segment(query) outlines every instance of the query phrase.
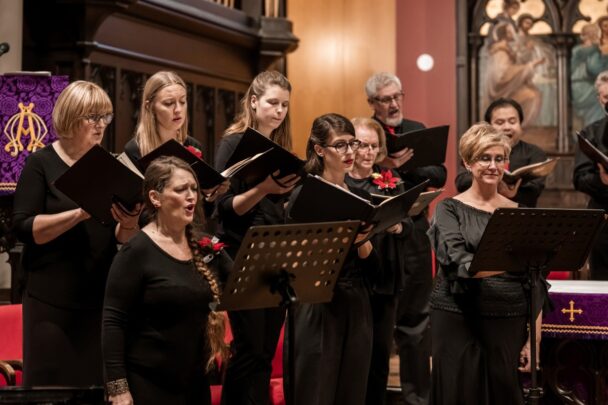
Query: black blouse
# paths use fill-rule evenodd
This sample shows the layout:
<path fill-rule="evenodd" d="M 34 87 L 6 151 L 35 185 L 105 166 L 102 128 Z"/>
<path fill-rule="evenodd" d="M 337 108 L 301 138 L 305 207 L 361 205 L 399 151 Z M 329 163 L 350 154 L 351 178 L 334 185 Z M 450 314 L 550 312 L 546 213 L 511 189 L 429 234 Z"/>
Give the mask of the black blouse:
<path fill-rule="evenodd" d="M 18 182 L 14 199 L 13 214 L 14 230 L 17 236 L 25 245 L 23 253 L 23 267 L 26 273 L 26 289 L 29 294 L 42 301 L 64 308 L 101 308 L 107 274 L 116 251 L 115 224 L 106 226 L 91 218 L 81 222 L 49 242 L 42 244 L 35 243 L 33 237 L 33 224 L 35 216 L 42 214 L 55 214 L 78 208 L 76 204 L 54 187 L 54 181 L 70 168 L 59 156 L 51 144 L 29 156 Z"/>
<path fill-rule="evenodd" d="M 478 246 L 482 235 L 492 214 L 486 211 L 480 210 L 453 198 L 449 198 L 440 202 L 436 207 L 428 234 L 440 267 L 431 297 L 432 308 L 453 312 L 478 314 L 490 317 L 503 317 L 522 316 L 528 314 L 528 299 L 524 288 L 525 278 L 522 274 L 504 273 L 496 276 L 476 279 L 468 270 Z"/>
<path fill-rule="evenodd" d="M 131 138 L 125 145 L 124 150 L 125 153 L 130 160 L 136 164 L 137 164 L 138 160 L 142 157 L 140 149 L 137 143 L 135 138 Z M 187 136 L 184 142 L 184 146 L 192 146 L 202 151 L 203 151 L 202 144 L 197 140 L 191 136 Z"/>

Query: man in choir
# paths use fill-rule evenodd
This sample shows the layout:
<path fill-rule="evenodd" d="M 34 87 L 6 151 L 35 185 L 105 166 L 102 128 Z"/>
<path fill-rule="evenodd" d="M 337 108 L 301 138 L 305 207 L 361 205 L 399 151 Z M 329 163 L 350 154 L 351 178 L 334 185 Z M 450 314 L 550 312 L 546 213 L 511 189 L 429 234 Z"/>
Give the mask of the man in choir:
<path fill-rule="evenodd" d="M 431 248 L 426 232 L 429 226 L 426 211 L 413 218 L 414 229 L 409 239 L 404 245 L 405 272 L 402 276 L 404 287 L 400 293 L 397 307 L 395 336 L 400 358 L 400 375 L 403 395 L 405 404 L 428 404 L 430 385 L 430 368 L 429 299 L 432 287 L 432 263 Z M 404 95 L 400 79 L 392 74 L 383 72 L 372 75 L 368 80 L 365 87 L 368 102 L 373 111 L 373 116 L 382 126 L 387 137 L 394 136 L 415 130 L 424 128 L 424 124 L 403 118 L 402 102 Z M 444 165 L 420 167 L 409 170 L 399 169 L 412 157 L 414 151 L 406 149 L 386 158 L 380 165 L 396 168 L 404 182 L 406 190 L 429 178 L 431 188 L 440 188 L 445 184 L 447 173 Z"/>
<path fill-rule="evenodd" d="M 510 155 L 509 170 L 513 171 L 521 167 L 547 160 L 547 155 L 538 146 L 522 141 L 523 131 L 521 124 L 524 119 L 522 107 L 513 99 L 500 98 L 490 104 L 485 113 L 484 120 L 510 138 L 512 150 Z M 538 199 L 545 186 L 545 177 L 540 177 L 524 182 L 520 179 L 515 184 L 509 185 L 502 180 L 497 191 L 502 195 L 526 207 L 536 207 Z M 456 187 L 459 192 L 463 192 L 471 186 L 472 180 L 471 174 L 463 166 L 456 178 Z"/>
<path fill-rule="evenodd" d="M 573 179 L 575 189 L 590 196 L 588 208 L 603 209 L 608 209 L 608 175 L 603 166 L 591 160 L 577 148 L 575 159 L 575 165 Z M 590 257 L 590 278 L 594 280 L 608 280 L 608 227 L 604 227 L 594 245 Z M 606 137 L 608 118 L 605 117 L 591 124 L 583 129 L 580 134 L 589 141 L 604 154 L 608 154 L 608 141 Z M 598 96 L 598 100 L 603 111 L 608 101 L 608 71 L 603 71 L 596 78 L 595 86 Z"/>

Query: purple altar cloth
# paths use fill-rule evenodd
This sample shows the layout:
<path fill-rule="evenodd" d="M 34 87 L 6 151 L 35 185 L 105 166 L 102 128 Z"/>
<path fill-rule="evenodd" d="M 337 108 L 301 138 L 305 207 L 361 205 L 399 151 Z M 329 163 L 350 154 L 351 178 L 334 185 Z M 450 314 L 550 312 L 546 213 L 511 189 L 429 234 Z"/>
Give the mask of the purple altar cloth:
<path fill-rule="evenodd" d="M 52 125 L 52 113 L 53 107 L 61 91 L 69 84 L 68 76 L 52 76 L 20 74 L 12 75 L 0 75 L 0 195 L 8 195 L 13 194 L 27 156 L 54 141 L 57 137 Z"/>
<path fill-rule="evenodd" d="M 592 281 L 550 280 L 551 286 L 549 293 L 555 308 L 551 313 L 544 314 L 542 328 L 543 337 L 601 340 L 608 340 L 608 281 Z"/>

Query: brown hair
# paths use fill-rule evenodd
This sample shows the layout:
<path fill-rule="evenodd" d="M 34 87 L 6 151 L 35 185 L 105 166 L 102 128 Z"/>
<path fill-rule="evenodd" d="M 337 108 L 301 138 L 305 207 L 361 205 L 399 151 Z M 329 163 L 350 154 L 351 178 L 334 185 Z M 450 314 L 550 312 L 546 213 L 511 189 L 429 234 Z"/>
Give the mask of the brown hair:
<path fill-rule="evenodd" d="M 94 83 L 80 80 L 69 84 L 60 94 L 55 104 L 52 114 L 53 125 L 59 137 L 66 139 L 71 139 L 75 134 L 76 129 L 78 125 L 82 125 L 85 116 L 92 114 L 111 114 L 113 110 L 111 102 L 106 92 L 100 87 Z"/>
<path fill-rule="evenodd" d="M 461 136 L 459 143 L 459 153 L 462 160 L 468 164 L 472 163 L 488 149 L 495 146 L 499 146 L 504 148 L 505 156 L 508 157 L 511 151 L 510 139 L 500 131 L 486 122 L 481 122 L 473 125 Z"/>
<path fill-rule="evenodd" d="M 378 137 L 379 149 L 378 155 L 376 157 L 375 163 L 381 162 L 387 155 L 386 138 L 385 132 L 380 124 L 374 119 L 366 117 L 356 117 L 351 120 L 356 132 L 356 129 L 361 127 L 366 128 L 376 133 Z"/>
<path fill-rule="evenodd" d="M 139 118 L 136 130 L 135 137 L 138 146 L 142 156 L 147 154 L 161 145 L 161 141 L 156 116 L 153 110 L 153 104 L 158 93 L 163 89 L 172 85 L 178 85 L 182 87 L 187 91 L 186 85 L 182 78 L 172 71 L 160 71 L 151 76 L 146 82 L 143 92 Z M 177 134 L 176 140 L 183 144 L 187 136 L 188 126 L 188 122 L 187 105 L 185 111 L 184 120 Z"/>
<path fill-rule="evenodd" d="M 198 180 L 192 168 L 185 162 L 175 157 L 167 157 L 163 156 L 153 161 L 148 167 L 145 172 L 143 191 L 145 203 L 146 207 L 152 215 L 152 219 L 157 217 L 157 209 L 153 205 L 149 197 L 149 193 L 153 190 L 162 192 L 171 178 L 176 169 L 181 169 L 191 173 L 198 186 Z M 204 255 L 199 245 L 196 230 L 197 226 L 190 224 L 186 227 L 186 234 L 189 246 L 192 252 L 194 264 L 197 270 L 209 284 L 213 297 L 214 301 L 218 302 L 220 298 L 221 293 L 218 279 L 204 261 Z M 223 357 L 227 357 L 227 347 L 224 341 L 225 329 L 225 322 L 223 313 L 212 311 L 209 314 L 207 326 L 207 333 L 211 355 L 207 363 L 208 369 L 212 365 L 216 355 Z M 197 201 L 197 207 L 198 217 L 202 218 L 200 207 L 198 203 L 201 199 L 199 194 Z"/>
<path fill-rule="evenodd" d="M 241 111 L 230 126 L 225 132 L 224 136 L 229 136 L 233 134 L 245 132 L 248 127 L 252 127 L 253 129 L 257 129 L 256 115 L 251 105 L 251 97 L 255 95 L 258 99 L 263 96 L 270 86 L 275 85 L 291 93 L 291 85 L 285 76 L 276 71 L 263 71 L 256 76 L 253 80 L 241 101 Z M 288 108 L 285 118 L 277 128 L 270 134 L 270 139 L 288 150 L 292 150 L 292 140 L 290 126 L 289 110 Z"/>
<path fill-rule="evenodd" d="M 334 134 L 349 134 L 355 137 L 355 129 L 352 123 L 345 117 L 339 114 L 333 113 L 329 113 L 316 118 L 313 122 L 310 135 L 306 147 L 306 156 L 307 162 L 305 166 L 306 171 L 312 174 L 319 175 L 324 171 L 324 162 L 322 157 L 318 155 L 314 149 L 315 145 L 325 146 L 329 138 Z"/>

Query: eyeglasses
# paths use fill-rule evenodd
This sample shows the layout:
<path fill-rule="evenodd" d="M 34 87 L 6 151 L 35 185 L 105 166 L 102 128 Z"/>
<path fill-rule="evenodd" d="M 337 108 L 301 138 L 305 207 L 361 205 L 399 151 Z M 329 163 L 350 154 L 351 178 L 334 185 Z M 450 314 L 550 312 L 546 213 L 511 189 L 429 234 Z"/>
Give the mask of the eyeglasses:
<path fill-rule="evenodd" d="M 331 147 L 335 149 L 337 153 L 342 154 L 348 153 L 347 152 L 349 147 L 353 152 L 358 150 L 361 145 L 361 141 L 355 139 L 347 142 L 345 141 L 339 141 L 332 145 L 324 145 L 324 147 Z"/>
<path fill-rule="evenodd" d="M 113 114 L 111 113 L 107 113 L 109 114 L 90 114 L 82 117 L 80 117 L 85 119 L 89 124 L 93 125 L 99 123 L 101 120 L 105 125 L 109 125 L 112 122 L 113 118 Z"/>
<path fill-rule="evenodd" d="M 491 155 L 486 155 L 484 154 L 477 158 L 476 160 L 482 167 L 486 168 L 490 166 L 492 162 L 494 162 L 496 166 L 502 166 L 506 164 L 509 160 L 509 158 L 505 156 L 501 155 L 496 156 L 492 157 Z"/>
<path fill-rule="evenodd" d="M 361 150 L 367 150 L 374 151 L 379 149 L 379 145 L 377 144 L 372 144 L 361 142 L 359 148 Z"/>
<path fill-rule="evenodd" d="M 403 98 L 404 94 L 403 91 L 392 96 L 381 97 L 383 98 L 374 97 L 373 100 L 381 104 L 386 105 L 390 105 L 393 100 L 397 103 L 401 102 Z"/>

